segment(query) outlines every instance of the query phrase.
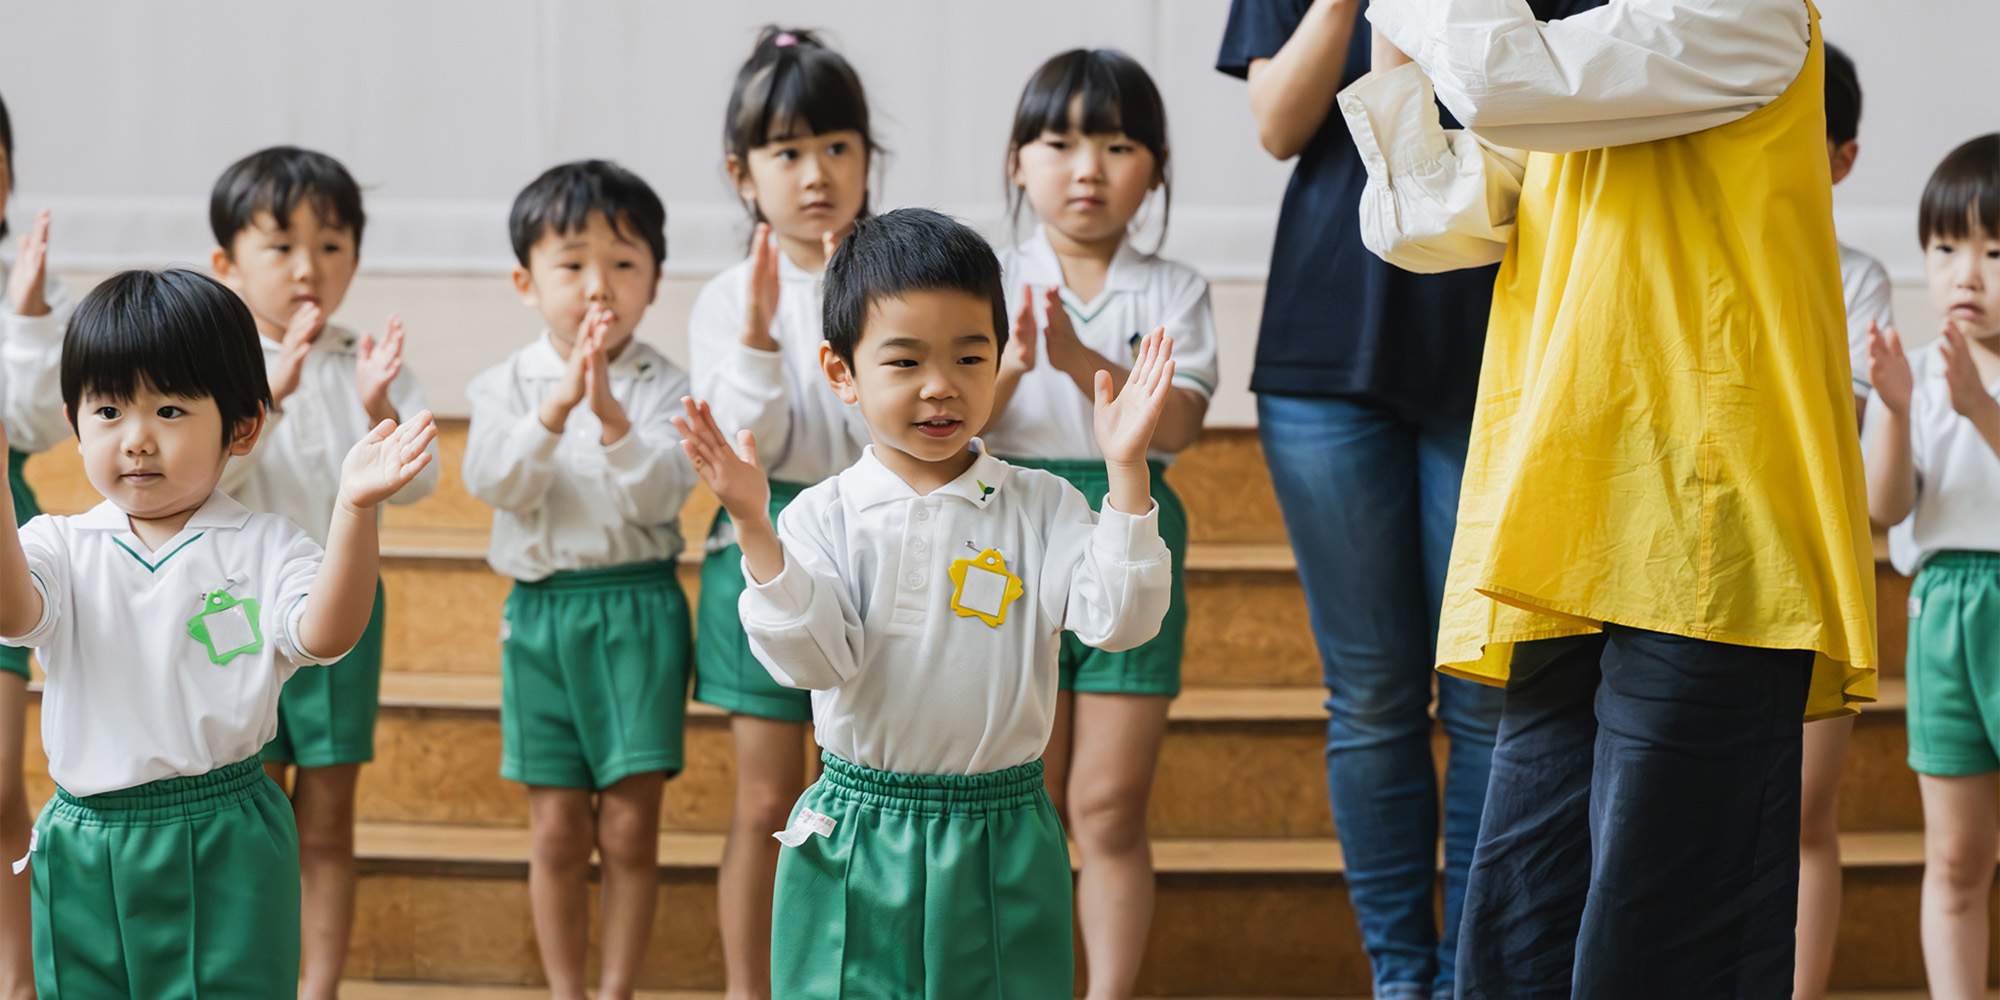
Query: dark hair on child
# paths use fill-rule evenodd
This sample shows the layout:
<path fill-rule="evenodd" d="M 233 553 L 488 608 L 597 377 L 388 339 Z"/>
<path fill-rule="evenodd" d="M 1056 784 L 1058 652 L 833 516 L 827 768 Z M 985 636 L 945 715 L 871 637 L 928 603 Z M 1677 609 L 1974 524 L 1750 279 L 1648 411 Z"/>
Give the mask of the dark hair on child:
<path fill-rule="evenodd" d="M 547 233 L 568 234 L 586 229 L 591 213 L 602 215 L 617 233 L 642 241 L 652 253 L 657 273 L 667 256 L 666 209 L 654 190 L 638 175 L 608 160 L 585 160 L 558 165 L 544 172 L 517 195 L 510 213 L 509 228 L 513 249 L 522 268 L 529 266 L 530 249 Z"/>
<path fill-rule="evenodd" d="M 1164 103 L 1155 84 L 1141 64 L 1120 50 L 1106 48 L 1069 50 L 1049 59 L 1030 77 L 1019 98 L 1006 155 L 1010 225 L 1017 225 L 1025 190 L 1010 181 L 1021 149 L 1047 132 L 1066 133 L 1073 128 L 1086 135 L 1120 133 L 1150 150 L 1162 188 L 1161 243 L 1165 238 L 1171 205 L 1170 147 Z M 1070 121 L 1070 104 L 1080 96 L 1081 121 Z"/>
<path fill-rule="evenodd" d="M 80 302 L 67 327 L 60 364 L 61 391 L 74 430 L 78 422 L 80 401 L 86 393 L 120 401 L 130 401 L 144 387 L 165 394 L 216 400 L 222 419 L 222 443 L 227 446 L 239 424 L 270 409 L 272 402 L 262 349 L 253 316 L 238 296 L 213 279 L 186 268 L 161 271 L 129 270 L 115 275 L 93 288 Z"/>
<path fill-rule="evenodd" d="M 1844 144 L 1856 138 L 1863 104 L 1862 93 L 1854 63 L 1842 50 L 1829 43 L 1824 45 L 1825 107 L 1827 137 L 1837 144 Z"/>
<path fill-rule="evenodd" d="M 996 349 L 1004 349 L 1008 332 L 1003 278 L 997 258 L 986 240 L 969 226 L 933 210 L 905 207 L 871 219 L 858 220 L 852 234 L 842 241 L 827 264 L 823 282 L 823 332 L 836 354 L 851 364 L 871 305 L 881 299 L 899 297 L 908 292 L 932 290 L 960 291 L 990 300 Z"/>
<path fill-rule="evenodd" d="M 13 144 L 10 118 L 4 100 L 0 98 L 0 168 L 4 168 L 9 178 L 10 186 L 14 183 L 13 164 L 12 160 Z M 8 233 L 8 227 L 5 216 L 5 204 L 0 202 L 0 238 L 4 238 Z"/>
<path fill-rule="evenodd" d="M 877 162 L 882 149 L 872 135 L 867 98 L 861 82 L 851 65 L 811 30 L 771 25 L 763 27 L 751 55 L 738 70 L 726 109 L 722 140 L 726 157 L 746 167 L 749 151 L 776 141 L 848 130 L 858 131 L 870 166 Z M 755 223 L 765 221 L 760 208 L 753 201 L 745 206 Z M 858 218 L 868 218 L 871 212 L 866 191 Z"/>
<path fill-rule="evenodd" d="M 1922 195 L 1919 211 L 1919 242 L 1927 246 L 1934 238 L 1965 239 L 1974 235 L 1974 224 L 1987 237 L 2000 237 L 2000 133 L 1990 133 L 1967 141 L 1948 154 L 1931 175 Z"/>
<path fill-rule="evenodd" d="M 224 171 L 212 190 L 209 211 L 211 229 L 218 245 L 226 252 L 231 252 L 235 238 L 252 224 L 258 212 L 269 212 L 281 230 L 287 228 L 293 212 L 302 201 L 310 205 L 322 225 L 344 227 L 352 230 L 358 255 L 366 220 L 359 185 L 339 161 L 323 153 L 291 146 L 265 148 L 236 162 Z"/>

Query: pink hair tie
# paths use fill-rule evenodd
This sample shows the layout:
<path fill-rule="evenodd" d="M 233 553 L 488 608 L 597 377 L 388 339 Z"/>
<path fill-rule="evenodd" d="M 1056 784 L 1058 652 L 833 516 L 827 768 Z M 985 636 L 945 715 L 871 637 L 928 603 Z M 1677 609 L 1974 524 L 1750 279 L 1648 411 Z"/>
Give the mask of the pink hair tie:
<path fill-rule="evenodd" d="M 773 41 L 774 47 L 789 47 L 797 44 L 798 38 L 793 34 L 789 32 L 781 32 L 774 37 Z"/>

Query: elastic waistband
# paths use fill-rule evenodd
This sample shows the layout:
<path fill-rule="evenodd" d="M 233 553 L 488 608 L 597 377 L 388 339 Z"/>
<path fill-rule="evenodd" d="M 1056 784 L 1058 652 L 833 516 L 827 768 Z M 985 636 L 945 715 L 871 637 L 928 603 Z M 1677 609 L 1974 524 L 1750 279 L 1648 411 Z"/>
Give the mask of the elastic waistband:
<path fill-rule="evenodd" d="M 256 756 L 197 775 L 178 776 L 101 794 L 77 797 L 58 787 L 52 804 L 56 817 L 68 820 L 91 820 L 110 825 L 143 825 L 165 818 L 183 818 L 213 813 L 255 795 L 260 782 L 268 781 Z"/>
<path fill-rule="evenodd" d="M 675 562 L 669 560 L 618 565 L 607 567 L 559 571 L 541 580 L 516 582 L 516 587 L 537 591 L 580 591 L 624 589 L 648 583 L 678 586 Z"/>
<path fill-rule="evenodd" d="M 998 771 L 973 775 L 931 774 L 904 774 L 863 767 L 823 751 L 822 758 L 825 768 L 821 782 L 841 797 L 879 807 L 929 813 L 975 814 L 1020 808 L 1040 800 L 1044 792 L 1042 760 L 1037 760 Z"/>
<path fill-rule="evenodd" d="M 1965 550 L 1945 550 L 1932 555 L 1922 564 L 1925 571 L 1932 569 L 1968 570 L 1984 572 L 2000 572 L 2000 552 Z"/>

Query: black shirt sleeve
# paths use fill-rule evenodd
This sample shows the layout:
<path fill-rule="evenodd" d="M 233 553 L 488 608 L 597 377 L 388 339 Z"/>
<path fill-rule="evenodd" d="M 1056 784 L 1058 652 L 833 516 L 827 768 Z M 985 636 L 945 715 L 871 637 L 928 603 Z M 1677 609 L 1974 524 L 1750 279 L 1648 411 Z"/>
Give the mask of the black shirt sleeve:
<path fill-rule="evenodd" d="M 1253 60 L 1274 57 L 1296 29 L 1312 0 L 1232 0 L 1216 65 L 1218 71 L 1239 78 L 1247 77 L 1248 66 Z"/>

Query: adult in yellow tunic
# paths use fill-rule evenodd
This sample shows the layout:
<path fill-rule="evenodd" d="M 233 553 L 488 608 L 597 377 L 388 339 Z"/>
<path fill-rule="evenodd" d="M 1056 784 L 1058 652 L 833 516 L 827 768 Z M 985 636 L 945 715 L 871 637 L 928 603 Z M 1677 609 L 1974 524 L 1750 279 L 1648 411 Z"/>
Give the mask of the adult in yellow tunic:
<path fill-rule="evenodd" d="M 1365 240 L 1390 262 L 1431 271 L 1501 260 L 1441 627 L 1440 669 L 1506 687 L 1487 810 L 1469 878 L 1458 978 L 1462 997 L 1765 997 L 1789 995 L 1796 896 L 1801 723 L 1874 698 L 1872 573 L 1826 164 L 1818 15 L 1805 0 L 1623 0 L 1559 22 L 1537 23 L 1520 0 L 1373 0 L 1378 69 L 1339 98 L 1371 174 L 1362 209 Z M 1432 89 L 1470 132 L 1439 129 Z"/>

